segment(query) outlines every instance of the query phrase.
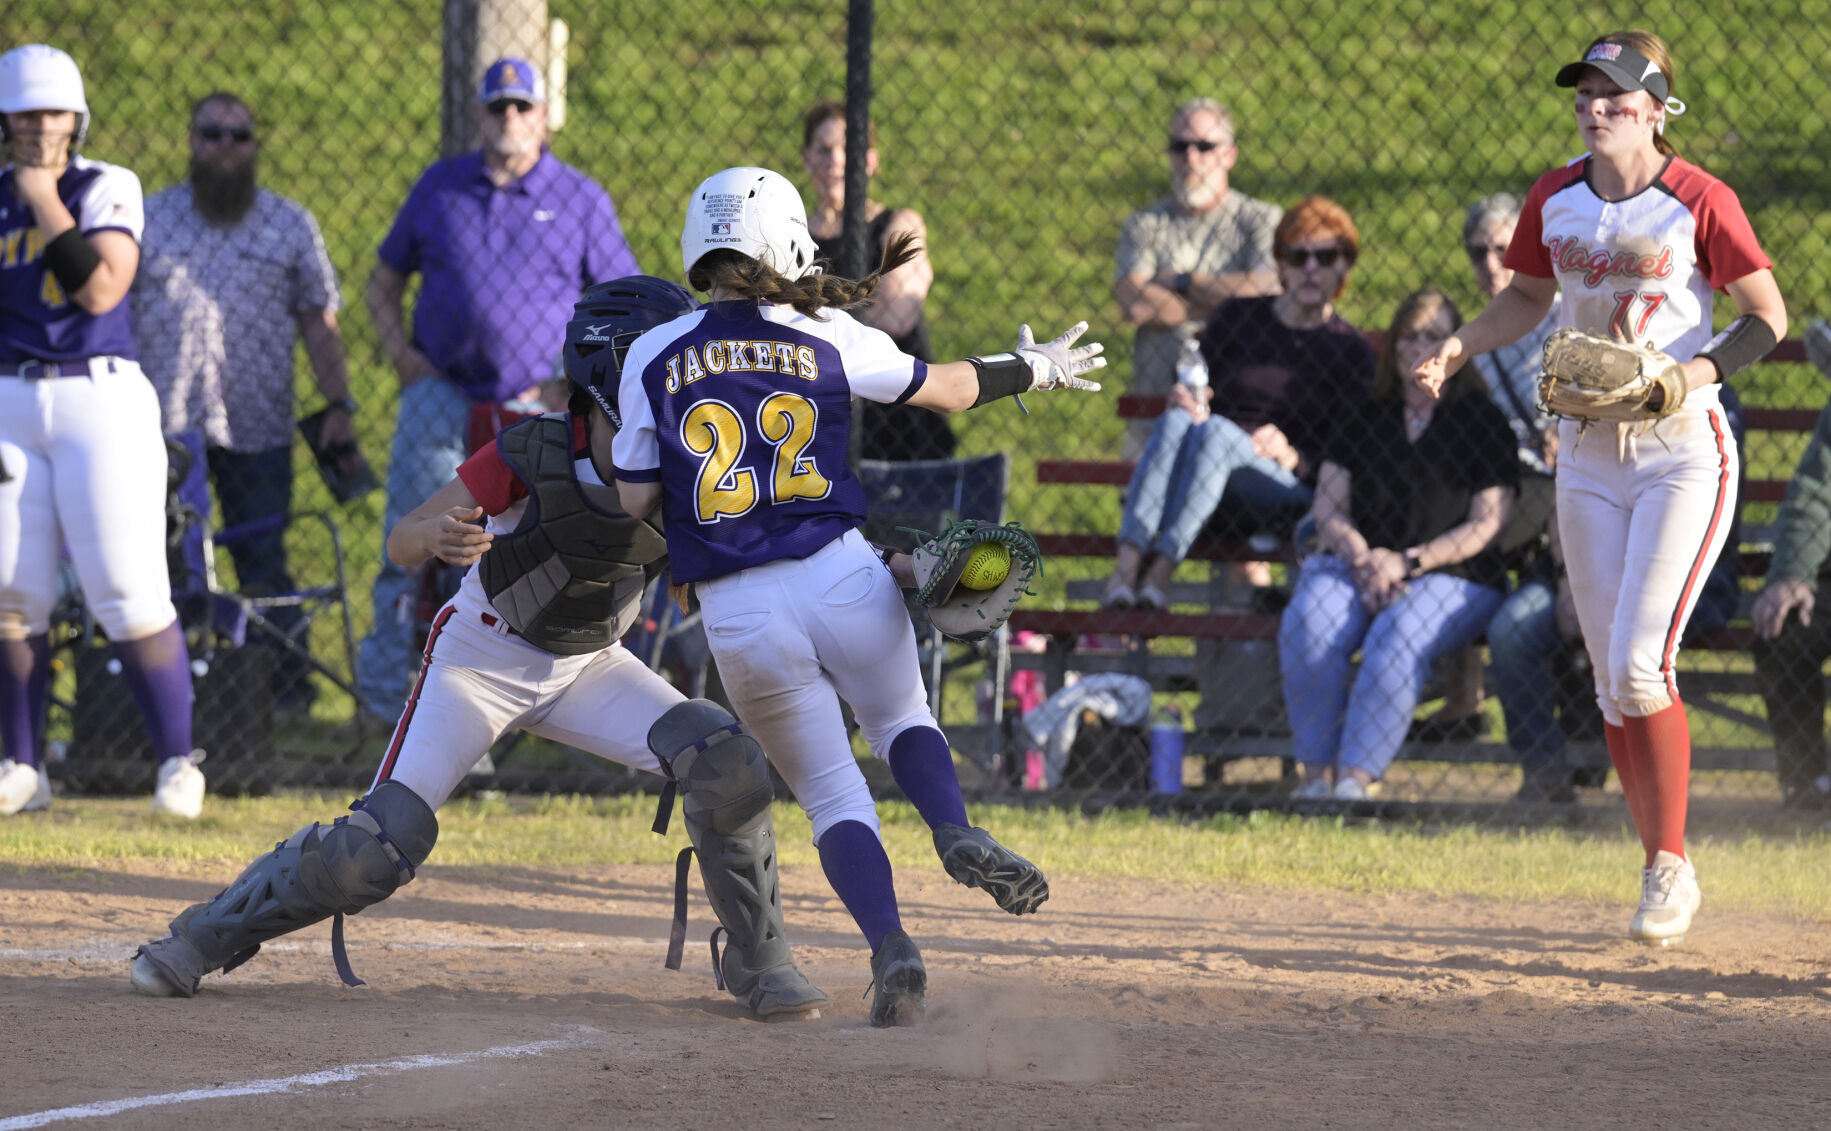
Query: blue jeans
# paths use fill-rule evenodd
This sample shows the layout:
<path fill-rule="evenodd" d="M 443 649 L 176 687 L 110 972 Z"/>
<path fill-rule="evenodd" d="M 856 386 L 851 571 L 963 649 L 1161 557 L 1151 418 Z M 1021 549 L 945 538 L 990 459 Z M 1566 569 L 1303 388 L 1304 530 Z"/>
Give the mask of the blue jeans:
<path fill-rule="evenodd" d="M 386 559 L 385 536 L 403 516 L 449 482 L 467 455 L 466 437 L 471 401 L 454 383 L 440 375 L 428 375 L 403 389 L 389 460 L 381 567 L 373 583 L 373 620 L 370 634 L 361 641 L 357 658 L 356 685 L 364 709 L 390 720 L 401 712 L 417 671 L 415 603 L 418 589 L 418 570 L 410 572 Z"/>
<path fill-rule="evenodd" d="M 294 587 L 287 564 L 284 540 L 292 498 L 293 470 L 291 445 L 251 453 L 212 447 L 206 452 L 209 470 L 222 511 L 224 535 L 231 535 L 244 524 L 255 524 L 248 534 L 223 539 L 235 565 L 239 590 L 247 596 L 270 596 L 291 592 Z M 274 644 L 274 692 L 284 703 L 310 697 L 309 664 Z M 303 611 L 296 607 L 275 607 L 265 614 L 274 626 L 292 636 L 303 622 Z M 295 636 L 302 647 L 309 644 L 307 636 Z"/>
<path fill-rule="evenodd" d="M 1503 591 L 1437 572 L 1411 581 L 1408 593 L 1375 616 L 1360 603 L 1348 565 L 1334 555 L 1316 554 L 1308 558 L 1291 601 L 1282 616 L 1279 637 L 1280 659 L 1295 758 L 1306 764 L 1364 770 L 1379 779 L 1403 742 L 1432 661 L 1477 639 L 1503 600 Z M 1350 664 L 1356 650 L 1363 655 L 1357 675 Z"/>
<path fill-rule="evenodd" d="M 1506 599 L 1487 627 L 1493 678 L 1504 714 L 1507 741 L 1528 778 L 1540 771 L 1563 765 L 1567 740 L 1557 718 L 1558 663 L 1567 646 L 1557 630 L 1554 588 L 1540 579 L 1526 582 Z"/>
<path fill-rule="evenodd" d="M 1215 414 L 1198 426 L 1188 412 L 1172 408 L 1157 419 L 1129 485 L 1119 540 L 1142 550 L 1153 550 L 1175 562 L 1182 560 L 1225 496 L 1232 505 L 1266 509 L 1308 506 L 1313 492 L 1291 472 L 1254 452 L 1249 434 L 1231 420 Z"/>

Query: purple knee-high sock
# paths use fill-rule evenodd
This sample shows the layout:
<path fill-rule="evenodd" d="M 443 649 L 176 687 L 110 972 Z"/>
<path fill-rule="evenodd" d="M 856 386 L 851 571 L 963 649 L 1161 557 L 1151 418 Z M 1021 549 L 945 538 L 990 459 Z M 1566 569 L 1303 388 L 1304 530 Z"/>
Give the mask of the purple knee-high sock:
<path fill-rule="evenodd" d="M 842 821 L 827 829 L 816 845 L 822 866 L 832 888 L 850 912 L 863 933 L 874 955 L 888 932 L 901 929 L 891 866 L 877 833 L 859 821 Z"/>
<path fill-rule="evenodd" d="M 181 627 L 175 622 L 166 629 L 139 640 L 113 643 L 113 651 L 122 666 L 123 676 L 144 717 L 156 761 L 161 762 L 192 753 L 192 680 L 188 652 Z"/>
<path fill-rule="evenodd" d="M 0 751 L 5 757 L 26 765 L 38 765 L 48 701 L 50 654 L 48 635 L 41 634 L 24 639 L 0 642 Z"/>
<path fill-rule="evenodd" d="M 894 780 L 932 830 L 942 823 L 968 826 L 969 822 L 950 748 L 944 735 L 934 727 L 916 726 L 902 731 L 891 743 L 887 758 Z"/>

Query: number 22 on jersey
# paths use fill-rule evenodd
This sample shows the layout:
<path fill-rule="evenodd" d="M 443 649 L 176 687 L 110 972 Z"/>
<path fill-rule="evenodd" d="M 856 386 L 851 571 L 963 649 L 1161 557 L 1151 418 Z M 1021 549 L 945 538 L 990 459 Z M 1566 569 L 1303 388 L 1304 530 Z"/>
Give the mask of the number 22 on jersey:
<path fill-rule="evenodd" d="M 695 518 L 703 525 L 749 513 L 759 502 L 755 471 L 740 467 L 752 436 L 738 412 L 723 401 L 707 400 L 695 404 L 681 421 L 680 434 L 683 447 L 701 458 L 694 489 Z M 782 504 L 798 499 L 821 499 L 829 493 L 832 484 L 804 454 L 813 440 L 818 420 L 816 405 L 803 396 L 777 392 L 764 399 L 757 412 L 754 428 L 757 439 L 774 449 L 768 492 L 770 504 Z"/>

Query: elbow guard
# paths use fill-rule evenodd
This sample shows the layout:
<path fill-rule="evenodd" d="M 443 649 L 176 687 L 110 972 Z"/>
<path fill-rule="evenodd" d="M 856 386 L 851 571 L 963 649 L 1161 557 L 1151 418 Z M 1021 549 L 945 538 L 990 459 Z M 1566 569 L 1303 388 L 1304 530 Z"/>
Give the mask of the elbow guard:
<path fill-rule="evenodd" d="M 44 258 L 47 266 L 66 295 L 72 295 L 81 290 L 101 263 L 100 255 L 76 227 L 72 227 L 45 245 Z"/>
<path fill-rule="evenodd" d="M 1735 373 L 1761 360 L 1777 345 L 1777 338 L 1773 329 L 1763 318 L 1753 315 L 1742 315 L 1706 344 L 1695 356 L 1709 359 L 1717 368 L 1720 380 L 1726 380 Z"/>

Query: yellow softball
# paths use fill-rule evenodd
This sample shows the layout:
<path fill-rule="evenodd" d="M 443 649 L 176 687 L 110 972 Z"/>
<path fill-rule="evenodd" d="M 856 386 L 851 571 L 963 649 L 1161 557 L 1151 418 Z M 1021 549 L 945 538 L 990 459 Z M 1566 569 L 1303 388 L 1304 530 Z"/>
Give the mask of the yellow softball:
<path fill-rule="evenodd" d="M 1004 543 L 993 541 L 983 541 L 975 545 L 968 558 L 959 582 L 965 588 L 982 591 L 994 588 L 1005 580 L 1009 572 L 1011 561 L 1010 550 Z"/>

